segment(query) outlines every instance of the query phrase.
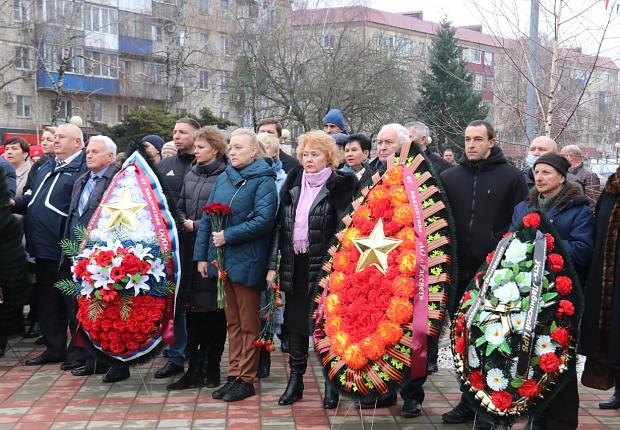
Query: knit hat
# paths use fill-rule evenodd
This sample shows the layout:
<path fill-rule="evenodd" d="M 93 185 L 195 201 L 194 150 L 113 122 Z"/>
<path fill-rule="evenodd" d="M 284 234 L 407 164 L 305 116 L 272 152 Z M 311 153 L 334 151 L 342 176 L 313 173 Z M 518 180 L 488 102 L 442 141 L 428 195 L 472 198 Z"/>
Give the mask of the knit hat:
<path fill-rule="evenodd" d="M 157 150 L 160 154 L 161 154 L 163 146 L 164 146 L 165 142 L 160 136 L 156 135 L 147 135 L 142 139 L 141 143 L 147 142 L 153 145 Z"/>
<path fill-rule="evenodd" d="M 171 142 L 168 142 L 163 145 L 161 153 L 164 155 L 164 153 L 169 152 L 172 154 L 170 155 L 175 155 L 177 153 L 177 149 L 174 142 L 173 141 L 169 141 Z"/>
<path fill-rule="evenodd" d="M 333 108 L 335 109 L 330 109 L 326 115 L 323 119 L 323 127 L 327 124 L 333 124 L 342 130 L 342 133 L 347 134 L 344 116 L 340 110 Z"/>
<path fill-rule="evenodd" d="M 39 145 L 31 145 L 29 149 L 29 155 L 31 158 L 34 157 L 40 157 L 44 155 L 43 148 Z"/>
<path fill-rule="evenodd" d="M 535 169 L 536 165 L 541 164 L 546 164 L 551 166 L 563 176 L 566 177 L 569 169 L 570 165 L 569 161 L 563 156 L 556 153 L 546 153 L 538 158 L 531 169 Z"/>
<path fill-rule="evenodd" d="M 337 146 L 343 148 L 348 141 L 349 138 L 347 134 L 341 133 L 335 133 L 337 134 L 333 134 L 330 136 L 334 139 Z"/>

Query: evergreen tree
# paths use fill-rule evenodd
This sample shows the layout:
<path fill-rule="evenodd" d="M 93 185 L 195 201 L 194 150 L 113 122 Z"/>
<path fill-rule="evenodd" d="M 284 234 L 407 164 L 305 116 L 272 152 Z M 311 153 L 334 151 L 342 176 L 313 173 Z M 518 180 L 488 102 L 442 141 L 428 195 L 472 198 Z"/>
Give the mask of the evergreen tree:
<path fill-rule="evenodd" d="M 417 110 L 417 116 L 428 125 L 435 133 L 435 143 L 443 149 L 446 137 L 449 144 L 456 145 L 462 148 L 464 144 L 463 134 L 468 122 L 479 119 L 485 119 L 488 113 L 488 108 L 481 104 L 481 96 L 472 87 L 472 75 L 468 73 L 460 59 L 461 50 L 456 43 L 454 36 L 455 30 L 446 19 L 442 19 L 439 30 L 432 44 L 430 56 L 430 72 L 423 74 L 421 82 L 420 93 Z"/>

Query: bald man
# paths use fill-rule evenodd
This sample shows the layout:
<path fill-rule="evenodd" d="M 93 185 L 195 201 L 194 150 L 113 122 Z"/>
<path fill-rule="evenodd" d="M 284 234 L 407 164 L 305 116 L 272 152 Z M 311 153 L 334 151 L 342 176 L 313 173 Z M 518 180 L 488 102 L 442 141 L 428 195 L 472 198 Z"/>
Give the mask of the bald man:
<path fill-rule="evenodd" d="M 64 124 L 57 128 L 53 141 L 54 155 L 41 165 L 24 195 L 15 200 L 14 212 L 26 215 L 26 234 L 27 248 L 30 256 L 35 258 L 35 272 L 37 280 L 36 293 L 38 297 L 40 326 L 47 348 L 41 355 L 26 361 L 26 365 L 39 365 L 62 362 L 65 358 L 67 337 L 68 311 L 66 301 L 61 292 L 52 286 L 58 279 L 58 270 L 62 252 L 59 244 L 62 237 L 63 227 L 67 219 L 73 186 L 79 176 L 86 172 L 87 168 L 85 157 L 83 134 L 79 127 L 72 124 Z M 63 363 L 62 370 L 68 370 L 67 363 Z"/>
<path fill-rule="evenodd" d="M 523 171 L 529 189 L 531 190 L 534 186 L 534 179 L 532 167 L 539 157 L 548 153 L 559 153 L 557 143 L 551 138 L 547 136 L 538 136 L 532 140 L 528 149 L 528 153 L 525 160 L 526 165 Z M 585 184 L 576 176 L 569 172 L 566 179 L 571 182 L 578 183 L 581 187 L 583 192 L 585 192 Z"/>

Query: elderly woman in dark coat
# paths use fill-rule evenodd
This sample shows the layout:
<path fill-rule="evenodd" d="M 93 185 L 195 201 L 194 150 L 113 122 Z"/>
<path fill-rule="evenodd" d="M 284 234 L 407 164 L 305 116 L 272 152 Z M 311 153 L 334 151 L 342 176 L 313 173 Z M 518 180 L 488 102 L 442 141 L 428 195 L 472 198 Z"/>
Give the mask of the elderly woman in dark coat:
<path fill-rule="evenodd" d="M 333 139 L 323 131 L 313 131 L 300 136 L 298 141 L 297 156 L 302 165 L 290 170 L 280 195 L 281 200 L 274 237 L 274 244 L 267 279 L 268 283 L 273 284 L 277 251 L 281 251 L 280 281 L 287 298 L 284 317 L 289 336 L 289 365 L 292 373 L 285 391 L 279 400 L 278 405 L 290 405 L 303 397 L 303 376 L 307 367 L 310 330 L 309 317 L 313 286 L 321 269 L 323 258 L 340 222 L 353 198 L 357 181 L 353 174 L 336 171 L 338 164 L 338 149 Z M 324 408 L 335 408 L 338 401 L 337 392 L 326 383 Z"/>
<path fill-rule="evenodd" d="M 614 374 L 615 388 L 613 395 L 609 400 L 599 404 L 600 409 L 620 409 L 620 253 L 618 236 L 620 228 L 620 167 L 608 180 L 596 206 L 596 214 L 594 240 L 594 253 L 589 276 L 586 285 L 585 297 L 585 308 L 580 331 L 588 335 L 581 337 L 578 352 L 588 357 L 587 359 L 607 367 Z"/>
<path fill-rule="evenodd" d="M 517 205 L 514 210 L 512 231 L 531 207 L 543 210 L 556 229 L 582 283 L 587 275 L 592 255 L 593 243 L 592 239 L 594 222 L 592 212 L 580 186 L 566 180 L 570 163 L 559 154 L 550 153 L 542 155 L 534 164 L 533 171 L 536 186 L 531 190 L 528 200 Z M 534 430 L 549 429 L 577 429 L 579 402 L 575 367 L 569 369 L 573 376 L 555 395 L 542 415 L 533 417 L 526 427 Z"/>
<path fill-rule="evenodd" d="M 226 168 L 226 141 L 221 132 L 215 127 L 204 127 L 195 132 L 194 151 L 195 160 L 185 177 L 178 204 L 179 209 L 187 239 L 185 243 L 188 252 L 184 253 L 187 261 L 183 261 L 182 275 L 190 290 L 187 302 L 188 311 L 187 316 L 189 368 L 182 378 L 168 386 L 169 390 L 201 387 L 204 383 L 209 389 L 220 385 L 220 362 L 226 339 L 226 318 L 223 310 L 217 309 L 215 284 L 211 278 L 204 278 L 197 272 L 196 265 L 193 261 L 193 252 L 196 234 L 202 213 L 202 208 L 207 202 L 218 177 Z"/>

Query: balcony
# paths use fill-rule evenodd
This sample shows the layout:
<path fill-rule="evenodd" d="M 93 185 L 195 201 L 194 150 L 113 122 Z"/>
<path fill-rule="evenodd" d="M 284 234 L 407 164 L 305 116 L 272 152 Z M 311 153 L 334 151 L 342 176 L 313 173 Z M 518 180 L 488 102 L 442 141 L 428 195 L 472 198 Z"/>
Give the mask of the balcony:
<path fill-rule="evenodd" d="M 120 86 L 120 92 L 123 97 L 139 99 L 145 99 L 161 101 L 166 100 L 167 93 L 167 89 L 165 85 L 141 81 L 124 80 Z"/>
<path fill-rule="evenodd" d="M 122 54 L 136 56 L 148 56 L 152 55 L 153 51 L 153 42 L 150 40 L 137 38 L 126 36 L 119 36 L 119 52 Z"/>
<path fill-rule="evenodd" d="M 120 96 L 120 89 L 119 80 L 109 78 L 86 76 L 67 72 L 64 76 L 64 90 L 66 91 L 115 96 Z M 54 90 L 58 79 L 58 72 L 47 72 L 43 70 L 37 70 L 36 76 L 38 89 L 45 89 Z"/>

